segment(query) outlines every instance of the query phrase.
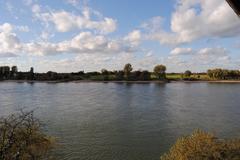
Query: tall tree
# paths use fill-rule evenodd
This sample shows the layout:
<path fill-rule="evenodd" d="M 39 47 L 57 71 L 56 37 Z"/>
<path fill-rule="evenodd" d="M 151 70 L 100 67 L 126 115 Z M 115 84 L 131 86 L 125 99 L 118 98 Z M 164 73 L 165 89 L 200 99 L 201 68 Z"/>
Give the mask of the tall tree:
<path fill-rule="evenodd" d="M 185 71 L 184 75 L 186 76 L 184 77 L 190 77 L 192 74 L 190 70 L 186 70 L 188 71 Z"/>
<path fill-rule="evenodd" d="M 154 67 L 154 71 L 155 75 L 159 78 L 157 79 L 165 79 L 166 77 L 166 73 L 165 73 L 167 68 L 166 67 L 165 65 L 158 65 Z"/>
<path fill-rule="evenodd" d="M 124 72 L 125 77 L 128 81 L 129 80 L 130 74 L 133 69 L 131 64 L 129 63 L 125 65 L 123 70 Z"/>

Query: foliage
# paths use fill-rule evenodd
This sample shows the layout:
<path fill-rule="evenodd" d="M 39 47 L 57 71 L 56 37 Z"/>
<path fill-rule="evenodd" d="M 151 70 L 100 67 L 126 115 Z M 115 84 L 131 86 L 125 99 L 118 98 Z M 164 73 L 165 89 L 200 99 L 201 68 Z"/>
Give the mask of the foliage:
<path fill-rule="evenodd" d="M 106 69 L 102 69 L 101 72 L 94 71 L 90 72 L 86 72 L 82 71 L 69 73 L 60 73 L 49 71 L 46 73 L 35 73 L 33 68 L 28 72 L 18 72 L 17 66 L 13 66 L 11 69 L 9 66 L 0 66 L 0 80 L 26 80 L 49 81 L 53 81 L 62 82 L 82 80 L 99 81 L 115 81 L 113 80 L 120 81 L 124 80 L 131 81 L 138 81 L 161 80 L 184 80 L 189 81 L 214 79 L 215 80 L 240 80 L 240 71 L 238 70 L 215 69 L 208 70 L 207 73 L 191 73 L 190 69 L 182 73 L 166 73 L 167 68 L 163 65 L 158 65 L 154 67 L 154 72 L 150 72 L 146 70 L 144 71 L 139 70 L 137 71 L 133 71 L 133 66 L 129 63 L 124 66 L 123 70 L 117 71 L 111 71 Z"/>
<path fill-rule="evenodd" d="M 165 79 L 166 77 L 166 72 L 165 74 L 166 70 L 166 66 L 162 65 L 158 65 L 154 67 L 154 71 L 155 75 L 159 78 L 157 79 Z"/>
<path fill-rule="evenodd" d="M 102 75 L 104 81 L 108 81 L 109 79 L 109 73 L 106 69 L 102 69 L 101 71 Z"/>
<path fill-rule="evenodd" d="M 129 63 L 125 65 L 123 70 L 124 72 L 125 77 L 128 81 L 129 80 L 130 74 L 133 69 L 131 64 Z"/>
<path fill-rule="evenodd" d="M 122 71 L 115 71 L 114 74 L 115 74 L 115 78 L 116 80 L 120 80 L 120 81 L 124 79 L 124 72 Z"/>
<path fill-rule="evenodd" d="M 147 71 L 142 71 L 139 77 L 139 80 L 146 81 L 151 80 L 151 73 Z"/>
<path fill-rule="evenodd" d="M 198 130 L 192 134 L 192 135 L 178 139 L 176 143 L 170 150 L 167 154 L 164 155 L 159 159 L 164 160 L 239 160 L 240 158 L 240 139 L 232 140 L 224 140 L 216 138 L 213 134 L 208 133 Z"/>
<path fill-rule="evenodd" d="M 151 80 L 151 73 L 147 71 L 135 71 L 131 73 L 130 76 L 130 80 L 137 81 L 144 81 Z"/>
<path fill-rule="evenodd" d="M 193 73 L 189 70 L 188 70 L 184 72 L 184 74 L 186 77 L 190 77 L 192 74 Z"/>
<path fill-rule="evenodd" d="M 207 73 L 207 74 L 211 79 L 226 80 L 236 79 L 240 79 L 240 71 L 238 70 L 231 70 L 221 69 L 217 68 L 217 69 L 208 70 Z"/>
<path fill-rule="evenodd" d="M 0 121 L 0 160 L 34 160 L 49 159 L 49 152 L 53 147 L 54 142 L 52 138 L 44 134 L 41 130 L 41 126 L 39 121 L 33 117 L 33 112 L 20 112 L 22 113 L 12 115 L 6 118 L 1 118 Z"/>

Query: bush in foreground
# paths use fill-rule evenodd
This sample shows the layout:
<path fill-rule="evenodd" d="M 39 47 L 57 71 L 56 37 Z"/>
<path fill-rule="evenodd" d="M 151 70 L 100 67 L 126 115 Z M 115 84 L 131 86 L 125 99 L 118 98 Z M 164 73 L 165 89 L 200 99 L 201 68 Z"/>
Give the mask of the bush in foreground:
<path fill-rule="evenodd" d="M 33 112 L 20 112 L 22 113 L 12 115 L 6 118 L 1 118 L 0 121 L 0 160 L 33 160 L 50 159 L 49 154 L 50 151 L 53 147 L 54 142 L 52 138 L 44 134 L 41 130 L 41 126 L 39 121 L 33 117 Z"/>
<path fill-rule="evenodd" d="M 213 134 L 207 133 L 199 130 L 194 132 L 191 136 L 184 137 L 177 140 L 176 144 L 171 148 L 169 152 L 161 157 L 160 160 L 240 160 L 240 139 L 230 140 L 224 140 L 216 138 Z"/>

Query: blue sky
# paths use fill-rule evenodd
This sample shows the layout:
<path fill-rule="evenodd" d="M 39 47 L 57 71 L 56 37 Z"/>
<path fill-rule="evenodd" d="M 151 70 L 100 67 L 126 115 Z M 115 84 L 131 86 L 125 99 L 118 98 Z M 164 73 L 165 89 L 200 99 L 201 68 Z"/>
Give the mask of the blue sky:
<path fill-rule="evenodd" d="M 45 72 L 49 71 L 68 72 L 84 70 L 86 71 L 99 70 L 103 68 L 111 70 L 119 70 L 127 63 L 131 63 L 135 70 L 142 69 L 152 70 L 155 64 L 166 64 L 168 72 L 182 72 L 189 69 L 195 72 L 205 71 L 210 68 L 214 68 L 218 67 L 232 69 L 239 69 L 240 61 L 239 51 L 240 47 L 240 19 L 236 16 L 227 3 L 223 0 L 170 0 L 166 1 L 154 0 L 122 0 L 120 1 L 112 0 L 7 0 L 0 0 L 0 65 L 17 65 L 20 70 L 28 70 L 33 66 L 37 72 Z"/>

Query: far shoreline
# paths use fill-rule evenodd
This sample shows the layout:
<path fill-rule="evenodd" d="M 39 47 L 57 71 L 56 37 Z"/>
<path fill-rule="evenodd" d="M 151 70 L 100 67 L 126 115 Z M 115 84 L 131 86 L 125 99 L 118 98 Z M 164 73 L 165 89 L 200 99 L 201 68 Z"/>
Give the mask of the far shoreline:
<path fill-rule="evenodd" d="M 0 83 L 35 83 L 123 83 L 140 84 L 157 83 L 161 84 L 170 83 L 240 83 L 240 80 L 196 80 L 192 81 L 182 80 L 169 80 L 163 81 L 159 80 L 141 81 L 108 81 L 90 80 L 55 80 L 51 81 L 47 80 L 48 81 L 30 80 L 1 80 Z"/>

